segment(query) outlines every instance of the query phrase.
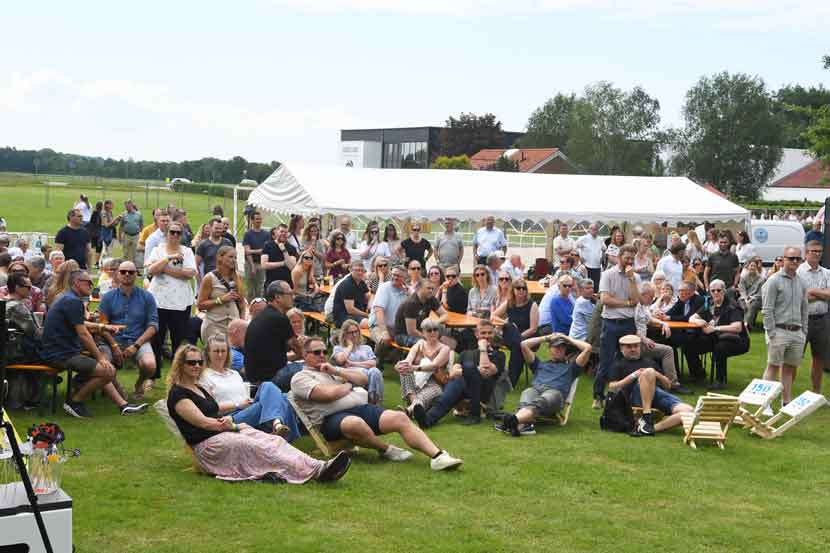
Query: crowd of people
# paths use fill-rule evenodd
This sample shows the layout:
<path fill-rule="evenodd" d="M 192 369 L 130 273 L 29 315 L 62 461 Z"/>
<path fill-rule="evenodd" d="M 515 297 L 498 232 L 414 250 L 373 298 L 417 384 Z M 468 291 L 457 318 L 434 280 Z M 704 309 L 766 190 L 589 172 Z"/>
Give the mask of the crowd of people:
<path fill-rule="evenodd" d="M 531 386 L 522 391 L 517 412 L 504 415 L 497 429 L 513 436 L 535 434 L 535 420 L 560 413 L 575 379 L 586 370 L 594 371 L 593 408 L 602 408 L 608 392 L 623 392 L 642 412 L 633 435 L 650 436 L 680 423 L 680 414 L 693 408 L 676 396 L 691 393 L 676 367 L 675 350 L 683 352 L 691 381 L 701 383 L 705 375 L 699 355 L 712 354 L 713 390 L 726 388 L 728 358 L 746 353 L 759 311 L 767 340 L 768 366 L 763 377 L 783 381 L 783 402 L 791 401 L 794 375 L 809 342 L 812 356 L 811 388 L 820 394 L 822 373 L 830 368 L 830 271 L 820 266 L 823 236 L 809 235 L 806 244 L 789 246 L 767 271 L 753 251 L 748 235 L 708 228 L 703 242 L 695 233 L 664 232 L 663 241 L 637 228 L 628 241 L 621 227 L 612 227 L 607 239 L 599 237 L 599 223 L 590 224 L 582 237 L 572 238 L 568 224 L 559 225 L 548 275 L 533 275 L 548 287 L 538 303 L 530 294 L 528 268 L 490 216 L 472 238 L 473 271 L 469 289 L 461 280 L 465 243 L 450 219 L 433 246 L 416 220 L 401 230 L 392 222 L 370 221 L 360 237 L 346 215 L 326 234 L 322 219 L 293 215 L 287 223 L 264 229 L 262 213 L 253 211 L 240 245 L 244 262 L 240 269 L 237 244 L 220 210 L 194 234 L 185 211 L 172 206 L 155 209 L 149 226 L 131 200 L 114 216 L 112 201 L 97 202 L 95 209 L 83 195 L 55 237 L 54 249 L 46 255 L 27 255 L 0 244 L 0 296 L 7 298 L 7 318 L 23 337 L 12 358 L 46 364 L 75 375 L 63 409 L 73 417 L 90 418 L 86 400 L 98 389 L 126 416 L 146 412 L 145 394 L 159 382 L 169 336 L 168 410 L 203 469 L 222 478 L 301 482 L 337 480 L 350 468 L 343 455 L 326 463 L 312 459 L 290 445 L 302 432 L 292 401 L 327 440 L 348 439 L 392 461 L 406 461 L 413 453 L 383 441 L 383 434 L 398 433 L 409 447 L 427 456 L 434 471 L 458 468 L 463 461 L 437 446 L 424 431 L 460 407 L 463 425 L 481 424 L 483 413 L 499 413 L 527 365 L 534 376 Z M 384 367 L 392 367 L 401 385 L 400 409 L 384 409 Z M 137 367 L 135 385 L 125 391 L 115 374 L 130 361 Z M 310 332 L 320 315 L 332 326 L 331 344 Z M 469 316 L 475 326 L 455 329 L 445 324 L 452 313 Z M 28 381 L 22 404 L 36 404 L 39 387 Z M 547 362 L 537 356 L 543 343 L 551 355 Z M 122 245 L 122 257 L 114 257 L 114 240 Z M 657 423 L 652 415 L 655 409 L 666 416 Z M 101 267 L 97 284 L 90 272 Z"/>

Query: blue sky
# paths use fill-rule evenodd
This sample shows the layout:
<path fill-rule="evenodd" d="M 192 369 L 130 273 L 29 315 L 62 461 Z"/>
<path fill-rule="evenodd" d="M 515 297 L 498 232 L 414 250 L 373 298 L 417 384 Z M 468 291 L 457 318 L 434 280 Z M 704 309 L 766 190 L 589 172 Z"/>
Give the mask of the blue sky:
<path fill-rule="evenodd" d="M 660 1 L 554 0 L 286 0 L 119 3 L 80 1 L 61 3 L 14 2 L 4 6 L 0 42 L 0 144 L 26 148 L 48 147 L 74 153 L 159 160 L 241 156 L 254 161 L 287 160 L 335 162 L 340 128 L 440 125 L 448 115 L 466 111 L 496 113 L 506 130 L 523 130 L 530 112 L 558 92 L 579 91 L 592 82 L 605 79 L 624 89 L 639 85 L 660 101 L 663 125 L 679 125 L 684 94 L 700 76 L 725 70 L 761 76 L 772 90 L 788 83 L 830 86 L 830 72 L 821 69 L 820 56 L 830 53 L 826 35 L 830 1 L 670 0 Z"/>

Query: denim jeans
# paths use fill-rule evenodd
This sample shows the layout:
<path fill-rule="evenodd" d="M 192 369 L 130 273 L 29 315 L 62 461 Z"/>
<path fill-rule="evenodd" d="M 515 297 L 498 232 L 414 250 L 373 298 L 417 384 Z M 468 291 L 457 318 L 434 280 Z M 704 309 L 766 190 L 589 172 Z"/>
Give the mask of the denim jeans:
<path fill-rule="evenodd" d="M 278 370 L 271 382 L 278 387 L 282 392 L 288 393 L 291 389 L 291 380 L 294 375 L 295 374 L 303 369 L 304 362 L 290 362 L 283 368 Z"/>
<path fill-rule="evenodd" d="M 434 425 L 450 411 L 460 401 L 464 398 L 465 394 L 466 384 L 463 378 L 457 378 L 450 381 L 444 386 L 442 394 L 433 404 L 426 414 L 426 426 L 429 427 Z"/>
<path fill-rule="evenodd" d="M 236 424 L 244 423 L 268 433 L 273 430 L 272 423 L 278 419 L 290 429 L 290 434 L 285 438 L 289 443 L 299 437 L 299 429 L 295 413 L 284 394 L 272 382 L 262 382 L 259 387 L 254 402 L 244 409 L 232 413 L 231 416 Z"/>

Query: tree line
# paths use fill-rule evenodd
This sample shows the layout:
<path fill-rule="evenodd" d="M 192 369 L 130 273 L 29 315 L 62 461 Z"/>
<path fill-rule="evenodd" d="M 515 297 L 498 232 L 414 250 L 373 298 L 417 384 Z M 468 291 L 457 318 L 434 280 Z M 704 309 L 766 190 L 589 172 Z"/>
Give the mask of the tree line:
<path fill-rule="evenodd" d="M 240 156 L 225 160 L 210 157 L 197 160 L 174 162 L 140 161 L 87 156 L 56 152 L 50 149 L 26 150 L 5 147 L 0 149 L 0 171 L 13 172 L 53 174 L 72 174 L 110 178 L 153 180 L 162 180 L 183 177 L 195 182 L 209 183 L 213 182 L 231 184 L 238 183 L 244 178 L 261 182 L 280 166 L 278 162 L 263 163 L 251 162 Z"/>
<path fill-rule="evenodd" d="M 532 112 L 528 119 L 525 135 L 514 144 L 519 148 L 558 147 L 583 173 L 625 175 L 685 175 L 701 183 L 708 182 L 737 200 L 755 200 L 769 181 L 782 157 L 782 148 L 807 149 L 818 159 L 830 164 L 830 90 L 817 86 L 788 85 L 771 92 L 760 77 L 737 73 L 722 72 L 711 76 L 703 76 L 687 91 L 683 108 L 683 127 L 677 128 L 660 126 L 660 103 L 639 86 L 625 91 L 604 80 L 587 86 L 581 94 L 558 93 Z M 467 114 L 447 119 L 447 128 L 464 128 L 464 140 L 442 138 L 440 163 L 433 164 L 437 168 L 446 167 L 448 160 L 455 160 L 454 168 L 464 168 L 463 156 L 473 155 L 483 147 L 492 147 L 503 140 L 501 123 L 492 113 L 481 116 Z M 822 59 L 825 69 L 830 69 L 830 55 Z M 516 170 L 502 163 L 496 170 Z"/>

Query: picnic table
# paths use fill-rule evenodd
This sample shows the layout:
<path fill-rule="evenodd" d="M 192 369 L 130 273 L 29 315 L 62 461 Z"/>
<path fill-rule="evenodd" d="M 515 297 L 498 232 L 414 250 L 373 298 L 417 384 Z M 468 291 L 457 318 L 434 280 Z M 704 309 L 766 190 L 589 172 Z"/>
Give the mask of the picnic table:
<path fill-rule="evenodd" d="M 531 296 L 535 295 L 537 296 L 545 294 L 548 289 L 539 281 L 531 280 L 526 281 L 528 288 L 528 292 Z"/>

